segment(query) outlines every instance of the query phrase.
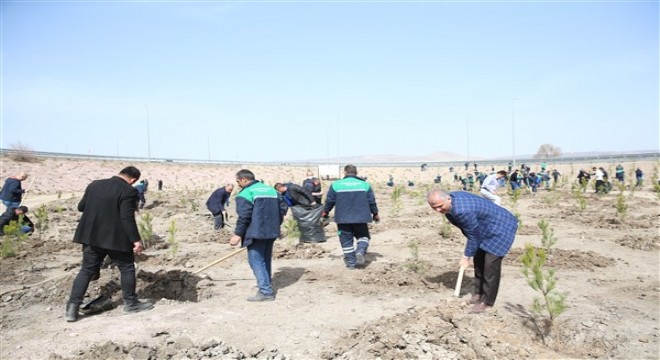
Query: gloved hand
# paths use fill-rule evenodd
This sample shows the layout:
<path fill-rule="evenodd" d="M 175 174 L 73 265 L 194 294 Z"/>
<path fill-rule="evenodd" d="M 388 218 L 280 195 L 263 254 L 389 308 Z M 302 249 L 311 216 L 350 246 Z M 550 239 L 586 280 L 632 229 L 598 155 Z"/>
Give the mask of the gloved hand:
<path fill-rule="evenodd" d="M 372 218 L 374 222 L 378 223 L 380 220 L 380 218 L 378 214 L 373 214 L 373 217 Z"/>

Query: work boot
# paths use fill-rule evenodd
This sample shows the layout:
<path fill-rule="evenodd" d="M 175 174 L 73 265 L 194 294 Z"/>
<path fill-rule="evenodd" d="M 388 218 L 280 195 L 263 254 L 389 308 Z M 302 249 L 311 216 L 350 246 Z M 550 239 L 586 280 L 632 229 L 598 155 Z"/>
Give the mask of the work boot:
<path fill-rule="evenodd" d="M 272 301 L 275 300 L 275 296 L 273 295 L 265 295 L 258 291 L 254 296 L 250 297 L 247 298 L 247 301 L 252 302 Z"/>
<path fill-rule="evenodd" d="M 365 264 L 365 258 L 364 254 L 357 252 L 356 253 L 356 265 L 361 266 Z"/>
<path fill-rule="evenodd" d="M 136 301 L 133 303 L 124 305 L 124 313 L 135 313 L 152 309 L 154 306 L 153 304 L 149 302 L 144 302 Z"/>
<path fill-rule="evenodd" d="M 482 313 L 491 308 L 493 307 L 490 305 L 484 304 L 486 303 L 480 302 L 482 303 L 475 304 L 469 312 L 471 314 L 477 314 Z"/>
<path fill-rule="evenodd" d="M 65 315 L 65 318 L 67 322 L 74 322 L 78 319 L 79 309 L 79 305 L 78 305 L 71 303 L 67 303 Z"/>
<path fill-rule="evenodd" d="M 481 302 L 481 295 L 477 294 L 475 294 L 468 300 L 468 304 L 473 304 L 471 305 L 477 304 Z"/>

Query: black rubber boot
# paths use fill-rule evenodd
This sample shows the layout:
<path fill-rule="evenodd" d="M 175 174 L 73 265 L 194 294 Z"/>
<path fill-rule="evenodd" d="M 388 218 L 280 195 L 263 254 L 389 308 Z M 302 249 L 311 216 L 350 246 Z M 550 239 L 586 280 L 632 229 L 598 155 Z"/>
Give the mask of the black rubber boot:
<path fill-rule="evenodd" d="M 76 305 L 72 303 L 68 303 L 66 307 L 65 318 L 67 322 L 74 322 L 78 319 L 79 309 L 79 305 Z"/>
<path fill-rule="evenodd" d="M 136 301 L 136 302 L 129 304 L 125 304 L 124 307 L 124 312 L 127 313 L 135 313 L 152 309 L 154 306 L 152 303 L 148 302 L 144 302 Z"/>

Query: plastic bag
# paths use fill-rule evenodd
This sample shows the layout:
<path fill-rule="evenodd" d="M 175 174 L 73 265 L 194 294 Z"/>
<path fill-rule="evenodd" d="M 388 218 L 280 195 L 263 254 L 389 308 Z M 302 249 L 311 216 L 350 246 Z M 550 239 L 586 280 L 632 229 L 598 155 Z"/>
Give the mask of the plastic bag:
<path fill-rule="evenodd" d="M 294 218 L 297 222 L 300 233 L 299 242 L 322 242 L 326 241 L 325 237 L 325 233 L 320 220 L 323 209 L 320 205 L 311 209 L 296 205 L 290 208 Z"/>

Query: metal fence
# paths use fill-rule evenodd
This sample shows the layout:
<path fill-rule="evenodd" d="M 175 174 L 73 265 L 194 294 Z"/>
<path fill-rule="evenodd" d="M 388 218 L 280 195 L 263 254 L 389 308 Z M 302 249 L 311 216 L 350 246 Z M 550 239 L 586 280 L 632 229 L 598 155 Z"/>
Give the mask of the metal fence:
<path fill-rule="evenodd" d="M 349 159 L 310 160 L 271 162 L 243 161 L 214 160 L 134 157 L 127 157 L 62 153 L 19 150 L 13 149 L 0 149 L 0 156 L 9 156 L 22 154 L 45 158 L 61 158 L 120 161 L 178 163 L 202 164 L 238 165 L 242 164 L 306 166 L 314 164 L 324 164 L 351 163 L 357 166 L 370 167 L 403 167 L 420 166 L 425 163 L 430 167 L 452 166 L 458 168 L 465 165 L 466 160 L 438 161 L 374 162 L 349 161 Z M 564 164 L 589 162 L 598 163 L 609 163 L 660 160 L 660 152 L 650 152 L 605 153 L 596 155 L 574 156 L 565 156 L 553 158 L 516 158 L 516 166 L 523 164 L 532 164 L 541 162 L 560 163 Z M 479 165 L 498 165 L 507 164 L 512 160 L 503 158 L 497 159 L 486 159 L 470 160 L 469 164 L 477 163 Z"/>

